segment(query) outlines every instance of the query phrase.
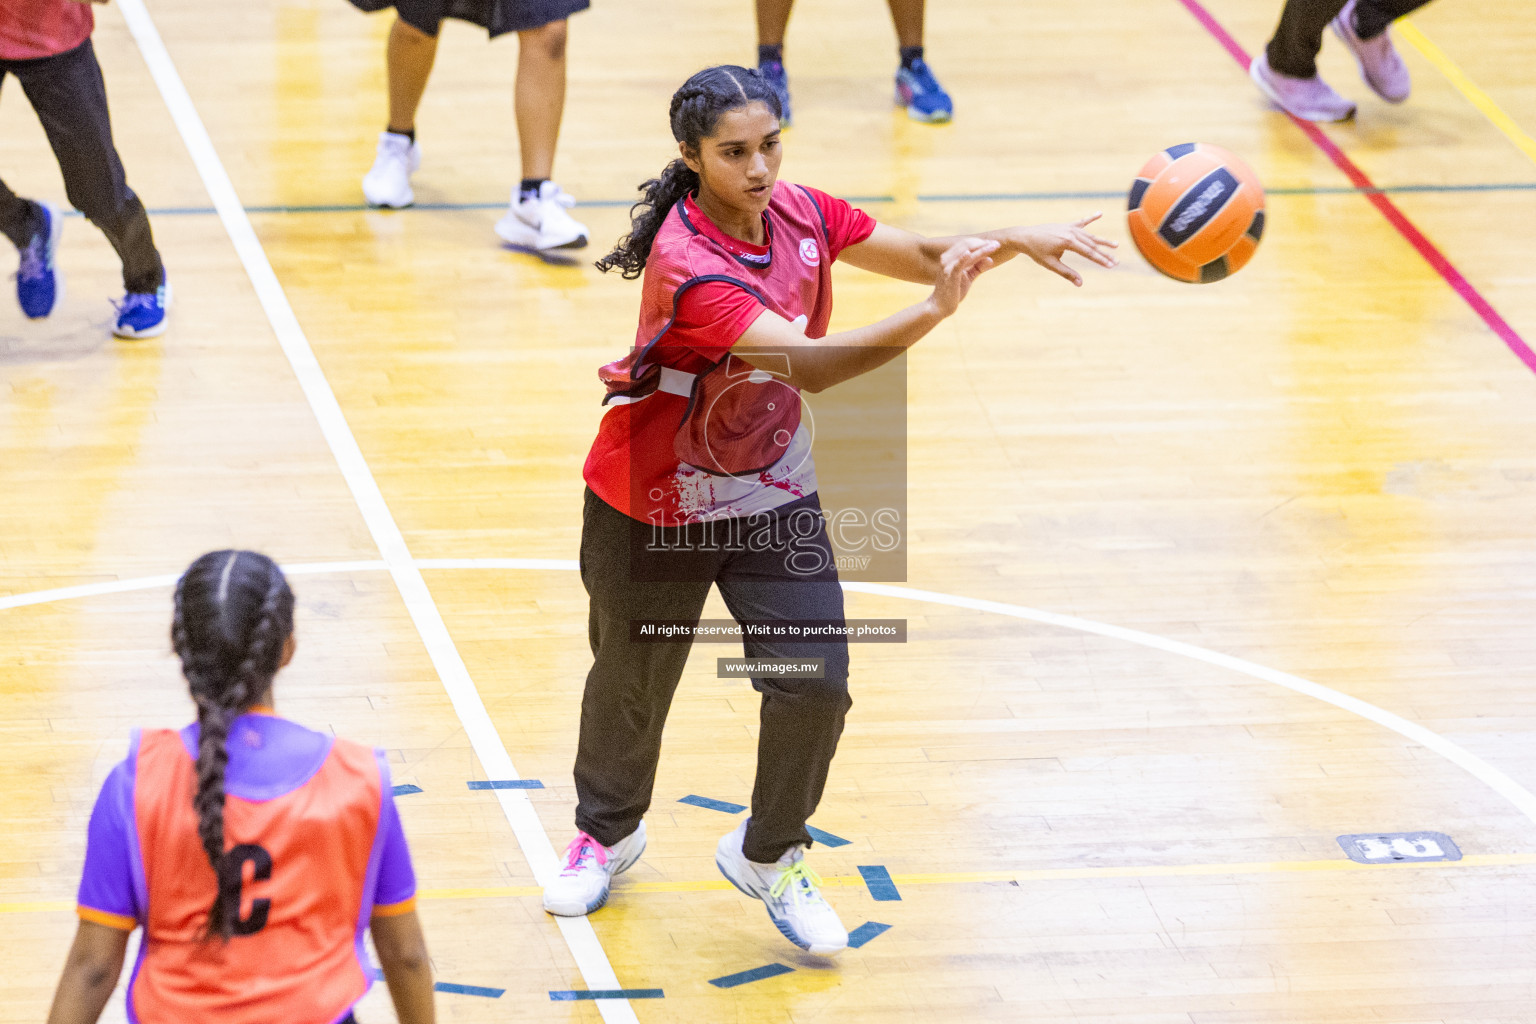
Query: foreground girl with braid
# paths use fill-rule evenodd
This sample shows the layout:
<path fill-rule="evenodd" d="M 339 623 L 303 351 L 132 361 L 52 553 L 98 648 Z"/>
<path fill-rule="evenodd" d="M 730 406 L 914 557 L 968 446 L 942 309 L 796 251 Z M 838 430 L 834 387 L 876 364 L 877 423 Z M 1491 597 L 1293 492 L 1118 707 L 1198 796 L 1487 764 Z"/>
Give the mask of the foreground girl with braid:
<path fill-rule="evenodd" d="M 49 1017 L 50 1024 L 95 1024 L 121 972 L 128 936 L 138 926 L 145 932 L 126 998 L 129 1020 L 232 1024 L 352 1024 L 351 1009 L 372 984 L 361 933 L 369 926 L 401 1024 L 433 1024 L 432 973 L 414 904 L 415 880 L 383 753 L 289 722 L 273 712 L 273 676 L 294 657 L 293 594 L 275 562 L 250 551 L 218 551 L 195 560 L 177 584 L 172 637 L 199 719 L 181 730 L 134 730 L 127 758 L 110 772 L 93 809 L 78 904 L 79 926 Z"/>

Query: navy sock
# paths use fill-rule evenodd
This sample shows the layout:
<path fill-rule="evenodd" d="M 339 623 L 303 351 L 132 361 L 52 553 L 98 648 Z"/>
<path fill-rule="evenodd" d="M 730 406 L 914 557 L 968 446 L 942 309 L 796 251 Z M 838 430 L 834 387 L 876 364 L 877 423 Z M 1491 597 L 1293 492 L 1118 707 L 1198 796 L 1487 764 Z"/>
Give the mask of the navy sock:
<path fill-rule="evenodd" d="M 523 178 L 519 187 L 519 198 L 525 200 L 538 198 L 542 184 L 550 179 L 544 178 Z"/>
<path fill-rule="evenodd" d="M 390 134 L 401 135 L 408 137 L 413 144 L 416 138 L 416 134 L 414 128 L 402 131 L 393 128 L 386 125 L 386 132 Z"/>
<path fill-rule="evenodd" d="M 782 44 L 772 45 L 760 45 L 758 47 L 758 66 L 771 63 L 783 64 L 783 49 Z"/>
<path fill-rule="evenodd" d="M 911 70 L 917 62 L 923 60 L 924 54 L 924 47 L 920 45 L 911 47 L 900 47 L 899 52 L 901 65 L 904 69 Z"/>

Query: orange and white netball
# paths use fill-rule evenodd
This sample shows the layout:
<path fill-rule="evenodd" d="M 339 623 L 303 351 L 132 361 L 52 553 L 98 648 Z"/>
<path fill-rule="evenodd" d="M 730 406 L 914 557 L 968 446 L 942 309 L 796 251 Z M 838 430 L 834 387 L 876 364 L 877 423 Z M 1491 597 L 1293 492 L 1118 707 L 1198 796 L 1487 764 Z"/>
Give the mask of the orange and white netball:
<path fill-rule="evenodd" d="M 1168 276 L 1189 283 L 1209 283 L 1221 280 L 1242 268 L 1255 253 L 1264 225 L 1264 189 L 1252 170 L 1229 151 L 1206 143 L 1185 143 L 1162 150 L 1144 165 L 1130 189 L 1128 205 L 1128 225 L 1137 249 L 1155 269 Z"/>

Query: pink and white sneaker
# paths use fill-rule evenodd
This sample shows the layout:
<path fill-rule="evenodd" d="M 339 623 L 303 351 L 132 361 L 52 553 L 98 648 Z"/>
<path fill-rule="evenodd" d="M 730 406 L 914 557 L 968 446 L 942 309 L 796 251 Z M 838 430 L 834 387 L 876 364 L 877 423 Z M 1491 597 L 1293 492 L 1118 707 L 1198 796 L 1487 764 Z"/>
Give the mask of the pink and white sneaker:
<path fill-rule="evenodd" d="M 612 878 L 633 866 L 643 853 L 646 845 L 646 831 L 643 820 L 637 830 L 611 847 L 604 846 L 585 832 L 579 832 L 566 849 L 566 863 L 559 875 L 543 889 L 543 908 L 553 915 L 570 917 L 583 916 L 602 907 L 608 899 Z"/>
<path fill-rule="evenodd" d="M 1363 80 L 1381 98 L 1392 103 L 1400 103 L 1407 99 L 1411 90 L 1411 81 L 1408 69 L 1392 43 L 1389 29 L 1370 39 L 1363 39 L 1356 32 L 1354 20 L 1356 0 L 1350 0 L 1331 23 L 1332 30 L 1350 50 L 1358 63 Z"/>
<path fill-rule="evenodd" d="M 1273 102 L 1287 112 L 1300 119 L 1315 122 L 1334 122 L 1347 120 L 1355 116 L 1356 104 L 1340 95 L 1316 75 L 1309 78 L 1297 78 L 1276 72 L 1269 67 L 1266 54 L 1261 50 L 1252 60 L 1249 71 L 1251 79 Z"/>

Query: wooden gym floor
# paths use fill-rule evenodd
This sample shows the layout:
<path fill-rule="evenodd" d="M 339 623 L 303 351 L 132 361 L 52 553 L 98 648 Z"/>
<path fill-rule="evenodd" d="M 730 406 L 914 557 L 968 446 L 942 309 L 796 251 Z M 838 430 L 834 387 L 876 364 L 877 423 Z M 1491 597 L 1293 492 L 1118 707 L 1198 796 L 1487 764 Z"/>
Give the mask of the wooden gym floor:
<path fill-rule="evenodd" d="M 130 181 L 149 207 L 177 295 L 170 332 L 153 342 L 112 341 L 106 299 L 119 291 L 114 254 L 87 223 L 69 221 L 60 258 L 70 289 L 54 317 L 34 324 L 0 301 L 0 774 L 0 1022 L 42 1018 L 68 942 L 88 810 L 132 725 L 179 725 L 191 714 L 167 641 L 170 578 L 202 551 L 234 544 L 266 551 L 298 570 L 300 657 L 278 682 L 285 714 L 389 749 L 420 882 L 444 1020 L 1116 1022 L 1204 1024 L 1536 1021 L 1536 375 L 1516 350 L 1536 338 L 1536 24 L 1522 0 L 1439 0 L 1398 33 L 1416 88 L 1401 108 L 1371 98 L 1334 40 L 1324 44 L 1323 74 L 1362 103 L 1358 120 L 1324 132 L 1464 279 L 1460 294 L 1297 125 L 1266 107 L 1231 57 L 1180 0 L 932 5 L 929 56 L 959 108 L 952 126 L 913 125 L 888 105 L 894 41 L 880 0 L 801 0 L 788 41 L 798 125 L 787 135 L 784 176 L 856 198 L 879 218 L 936 234 L 1105 211 L 1105 233 L 1124 238 L 1121 194 L 1148 155 L 1178 141 L 1213 141 L 1242 155 L 1270 187 L 1268 232 L 1253 264 L 1230 281 L 1196 289 L 1159 278 L 1133 254 L 1080 289 L 1018 263 L 994 274 L 909 360 L 910 592 L 850 592 L 850 615 L 908 619 L 910 642 L 854 648 L 854 712 L 815 826 L 850 842 L 811 855 L 846 923 L 891 926 L 830 966 L 796 953 L 713 869 L 712 844 L 738 818 L 679 798 L 749 799 L 756 702 L 746 683 L 714 678 L 715 647 L 696 651 L 672 715 L 645 857 L 588 925 L 558 928 L 541 911 L 531 869 L 571 834 L 571 767 L 586 654 L 584 594 L 575 573 L 581 462 L 600 413 L 594 370 L 632 340 L 638 287 L 581 266 L 550 266 L 497 247 L 490 228 L 517 174 L 510 88 L 517 44 L 450 24 L 423 110 L 416 210 L 367 212 L 357 187 L 384 118 L 382 47 L 389 16 L 364 17 L 341 0 L 150 1 L 170 65 L 128 31 L 135 1 L 98 9 L 97 42 Z M 572 23 L 570 95 L 557 172 L 600 244 L 620 235 L 632 188 L 667 160 L 666 100 L 693 69 L 753 54 L 747 2 L 599 0 Z M 62 200 L 62 184 L 32 113 L 11 81 L 0 104 L 0 175 L 19 193 Z M 1336 836 L 1423 830 L 1450 835 L 1464 859 L 1428 865 L 1353 865 Z M 841 274 L 835 327 L 865 324 L 923 293 L 850 270 Z M 1268 38 L 1279 0 L 1210 0 L 1209 13 L 1250 53 Z M 549 993 L 661 989 L 662 998 L 564 1002 Z M 514 772 L 543 789 L 474 791 L 465 784 Z M 792 971 L 724 989 L 709 980 L 777 963 Z M 876 900 L 859 867 L 884 867 L 901 899 Z M 381 985 L 359 1010 L 366 1024 L 393 1019 Z M 217 213 L 199 166 L 233 184 Z"/>

